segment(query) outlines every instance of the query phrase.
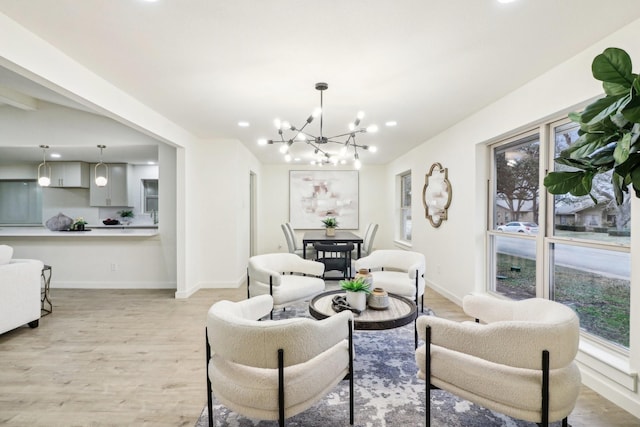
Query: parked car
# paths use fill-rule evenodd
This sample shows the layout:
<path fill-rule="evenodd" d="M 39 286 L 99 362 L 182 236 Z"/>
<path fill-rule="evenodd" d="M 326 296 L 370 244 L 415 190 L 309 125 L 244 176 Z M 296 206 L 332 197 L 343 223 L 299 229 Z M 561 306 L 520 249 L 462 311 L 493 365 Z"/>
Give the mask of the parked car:
<path fill-rule="evenodd" d="M 538 234 L 538 225 L 532 222 L 510 222 L 503 225 L 498 226 L 497 229 L 498 231 L 515 232 L 531 234 Z"/>

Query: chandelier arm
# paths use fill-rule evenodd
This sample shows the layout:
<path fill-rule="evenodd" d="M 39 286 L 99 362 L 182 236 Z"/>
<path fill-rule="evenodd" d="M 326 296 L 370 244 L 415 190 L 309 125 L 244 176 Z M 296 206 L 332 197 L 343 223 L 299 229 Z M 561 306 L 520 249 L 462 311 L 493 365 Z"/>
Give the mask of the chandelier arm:
<path fill-rule="evenodd" d="M 299 133 L 305 133 L 302 131 L 306 128 L 305 127 L 311 122 L 305 121 L 305 124 L 299 129 L 294 130 L 297 131 Z M 305 134 L 306 136 L 306 133 Z"/>
<path fill-rule="evenodd" d="M 326 156 L 330 155 L 329 154 L 317 145 L 312 142 L 307 140 L 306 143 L 307 144 L 314 148 L 314 149 L 316 152 L 320 152 Z"/>
<path fill-rule="evenodd" d="M 312 142 L 311 141 L 307 141 L 307 144 L 314 148 L 314 154 L 320 153 L 327 159 L 331 158 L 331 154 L 325 151 L 321 148 Z M 325 162 L 325 160 L 321 160 L 324 162 Z"/>
<path fill-rule="evenodd" d="M 353 134 L 358 133 L 362 133 L 366 132 L 366 129 L 362 128 L 360 129 L 358 129 L 341 134 L 328 137 L 328 139 L 341 138 L 339 137 L 349 136 L 353 136 Z"/>

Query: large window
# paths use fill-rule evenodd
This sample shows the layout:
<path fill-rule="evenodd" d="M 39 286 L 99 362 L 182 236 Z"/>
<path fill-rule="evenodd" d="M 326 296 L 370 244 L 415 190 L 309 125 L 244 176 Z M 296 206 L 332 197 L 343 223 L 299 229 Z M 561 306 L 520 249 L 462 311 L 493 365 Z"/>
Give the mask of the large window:
<path fill-rule="evenodd" d="M 536 236 L 539 231 L 539 165 L 540 141 L 537 132 L 531 132 L 506 141 L 494 149 L 494 168 L 493 229 L 498 232 L 493 238 L 493 263 L 494 275 L 493 290 L 514 299 L 530 298 L 536 296 L 536 274 L 537 270 L 536 253 Z"/>
<path fill-rule="evenodd" d="M 554 164 L 553 158 L 577 140 L 579 127 L 566 119 L 546 123 L 528 132 L 492 145 L 493 167 L 490 222 L 488 226 L 489 256 L 489 290 L 513 299 L 523 299 L 537 296 L 559 301 L 573 309 L 579 315 L 582 331 L 597 340 L 628 348 L 629 344 L 630 272 L 630 204 L 628 197 L 620 207 L 616 205 L 610 175 L 598 176 L 594 182 L 592 194 L 595 200 L 588 196 L 578 197 L 569 195 L 553 196 L 544 191 L 542 181 L 547 171 L 570 169 Z"/>
<path fill-rule="evenodd" d="M 410 242 L 412 238 L 411 235 L 412 230 L 411 201 L 411 171 L 400 174 L 400 201 L 399 199 L 400 210 L 399 239 L 403 241 Z"/>
<path fill-rule="evenodd" d="M 590 196 L 550 195 L 548 253 L 550 269 L 548 278 L 550 298 L 570 306 L 578 313 L 583 331 L 624 347 L 629 347 L 630 273 L 630 222 L 631 216 L 630 201 L 627 193 L 623 205 L 616 204 L 611 176 L 610 172 L 594 179 L 592 192 L 595 202 Z M 568 166 L 554 164 L 552 158 L 578 140 L 578 124 L 563 121 L 550 124 L 551 143 L 549 170 L 571 170 Z"/>

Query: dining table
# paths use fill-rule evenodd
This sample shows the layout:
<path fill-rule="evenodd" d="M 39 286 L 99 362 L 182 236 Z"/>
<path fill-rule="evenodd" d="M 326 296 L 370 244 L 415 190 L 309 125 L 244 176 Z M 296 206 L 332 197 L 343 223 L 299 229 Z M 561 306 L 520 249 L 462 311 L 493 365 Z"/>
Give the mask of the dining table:
<path fill-rule="evenodd" d="M 354 233 L 348 231 L 336 230 L 334 236 L 327 236 L 325 231 L 319 230 L 314 230 L 312 231 L 308 231 L 304 233 L 302 242 L 303 244 L 303 258 L 306 258 L 306 251 L 307 245 L 312 245 L 317 242 L 325 244 L 338 243 L 352 243 L 356 245 L 357 251 L 357 258 L 361 258 L 361 246 L 364 239 Z"/>

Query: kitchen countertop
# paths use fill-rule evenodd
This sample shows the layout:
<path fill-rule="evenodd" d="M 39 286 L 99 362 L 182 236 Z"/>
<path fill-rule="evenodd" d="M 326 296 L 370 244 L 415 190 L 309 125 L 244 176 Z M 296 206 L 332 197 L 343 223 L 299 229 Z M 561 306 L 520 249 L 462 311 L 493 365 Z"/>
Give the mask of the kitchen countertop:
<path fill-rule="evenodd" d="M 44 227 L 16 227 L 4 226 L 0 227 L 0 237 L 70 237 L 75 238 L 98 237 L 150 237 L 159 235 L 157 227 L 153 228 L 140 228 L 129 226 L 124 226 L 121 225 L 117 226 L 94 228 L 88 227 L 86 231 L 51 231 Z"/>

